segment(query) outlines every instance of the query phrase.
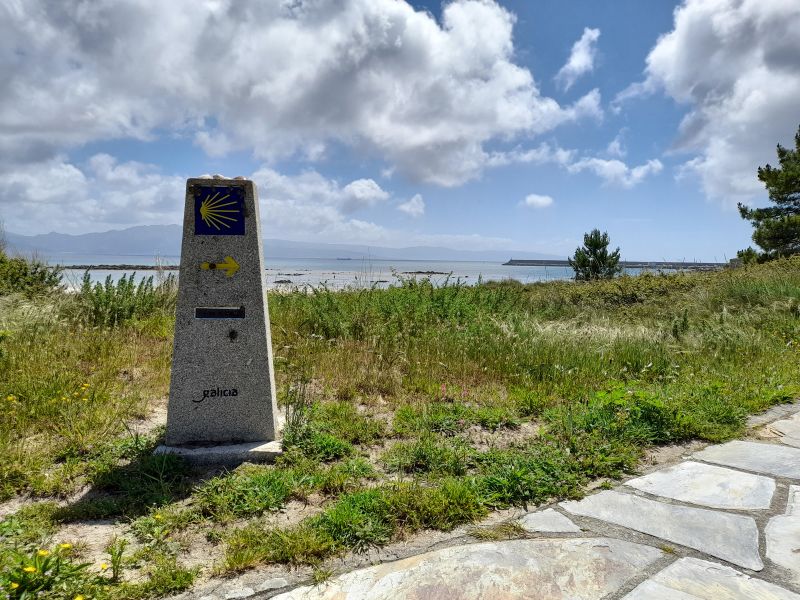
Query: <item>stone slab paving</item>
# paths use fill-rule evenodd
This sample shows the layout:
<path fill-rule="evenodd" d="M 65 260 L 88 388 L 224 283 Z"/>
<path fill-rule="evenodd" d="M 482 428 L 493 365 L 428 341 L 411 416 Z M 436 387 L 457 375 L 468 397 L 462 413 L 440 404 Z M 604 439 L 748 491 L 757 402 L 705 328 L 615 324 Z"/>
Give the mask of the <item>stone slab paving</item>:
<path fill-rule="evenodd" d="M 680 463 L 631 480 L 615 490 L 600 491 L 579 501 L 561 502 L 559 507 L 571 515 L 593 518 L 576 522 L 552 508 L 524 515 L 517 521 L 527 532 L 559 536 L 458 545 L 342 574 L 321 585 L 300 587 L 273 597 L 277 600 L 317 600 L 446 599 L 451 600 L 536 598 L 581 600 L 624 596 L 623 600 L 800 600 L 800 485 L 789 485 L 772 477 L 800 480 L 800 447 L 793 447 L 800 432 L 800 416 L 791 417 L 785 406 L 773 409 L 774 431 L 781 433 L 780 443 L 737 441 L 708 447 Z M 244 576 L 206 593 L 204 600 L 231 598 L 266 598 L 291 584 L 283 578 L 257 582 Z M 718 563 L 716 559 L 760 573 L 755 577 Z M 786 507 L 772 506 L 775 493 L 789 495 Z M 763 527 L 766 568 L 759 550 L 759 523 Z M 182 594 L 181 600 L 201 600 L 203 592 Z M 666 542 L 677 545 L 674 556 L 661 550 Z M 703 554 L 702 559 L 686 555 L 685 547 Z M 660 539 L 645 542 L 641 533 Z"/>
<path fill-rule="evenodd" d="M 756 523 L 752 517 L 726 513 L 705 509 L 668 504 L 616 491 L 603 491 L 579 501 L 566 501 L 559 505 L 572 514 L 590 517 L 625 527 L 703 552 L 749 569 L 760 570 L 764 567 L 758 549 L 758 531 Z"/>
<path fill-rule="evenodd" d="M 661 551 L 651 547 L 610 538 L 574 538 L 554 540 L 518 540 L 453 547 L 344 574 L 320 586 L 307 586 L 276 596 L 273 600 L 431 600 L 438 599 L 479 600 L 505 600 L 509 598 L 546 598 L 550 600 L 597 600 L 619 590 L 633 577 L 663 556 Z"/>
<path fill-rule="evenodd" d="M 686 557 L 678 560 L 638 586 L 622 600 L 800 600 L 799 595 L 773 584 L 741 573 L 732 568 L 715 563 L 690 557 Z"/>
<path fill-rule="evenodd" d="M 777 444 L 760 443 L 736 440 L 720 445 L 711 446 L 693 455 L 695 459 L 764 474 L 800 480 L 800 449 L 785 446 Z"/>
<path fill-rule="evenodd" d="M 771 429 L 781 435 L 781 443 L 800 448 L 800 413 L 790 418 L 777 421 L 770 426 Z"/>
<path fill-rule="evenodd" d="M 522 528 L 531 533 L 577 533 L 581 531 L 581 528 L 574 524 L 570 519 L 551 508 L 538 512 L 533 512 L 521 517 L 518 521 Z"/>
<path fill-rule="evenodd" d="M 791 571 L 796 581 L 800 584 L 800 486 L 790 486 L 788 504 L 786 514 L 771 518 L 765 529 L 766 545 L 766 556 L 775 563 Z"/>
<path fill-rule="evenodd" d="M 748 510 L 769 509 L 775 489 L 775 482 L 771 478 L 735 471 L 727 468 L 689 461 L 685 462 L 657 471 L 645 476 L 627 481 L 626 485 L 650 494 L 714 508 Z"/>

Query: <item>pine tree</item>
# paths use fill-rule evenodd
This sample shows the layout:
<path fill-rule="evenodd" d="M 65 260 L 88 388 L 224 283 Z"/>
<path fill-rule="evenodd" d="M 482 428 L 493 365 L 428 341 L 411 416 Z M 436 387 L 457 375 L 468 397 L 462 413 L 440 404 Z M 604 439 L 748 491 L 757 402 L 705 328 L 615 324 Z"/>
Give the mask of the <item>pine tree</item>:
<path fill-rule="evenodd" d="M 568 257 L 568 262 L 575 272 L 575 280 L 584 281 L 599 279 L 610 279 L 622 270 L 619 265 L 620 255 L 619 248 L 609 254 L 608 248 L 610 241 L 607 231 L 602 233 L 597 229 L 593 229 L 590 233 L 584 234 L 584 246 L 576 249 L 573 259 Z"/>
<path fill-rule="evenodd" d="M 774 169 L 770 164 L 758 168 L 758 179 L 764 183 L 773 206 L 752 209 L 740 203 L 738 207 L 742 218 L 749 220 L 755 229 L 752 238 L 764 251 L 759 258 L 765 260 L 800 253 L 800 126 L 795 137 L 795 150 L 787 149 L 778 144 L 777 153 L 780 166 Z"/>

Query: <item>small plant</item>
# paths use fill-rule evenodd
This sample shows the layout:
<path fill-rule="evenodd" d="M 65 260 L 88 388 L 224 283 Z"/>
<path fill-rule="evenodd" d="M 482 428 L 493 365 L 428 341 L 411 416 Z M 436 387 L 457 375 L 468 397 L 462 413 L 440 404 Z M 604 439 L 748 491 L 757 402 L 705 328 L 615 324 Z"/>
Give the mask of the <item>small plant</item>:
<path fill-rule="evenodd" d="M 88 585 L 96 583 L 96 579 L 87 573 L 90 563 L 75 563 L 70 559 L 70 544 L 63 544 L 52 550 L 42 548 L 30 550 L 7 549 L 5 558 L 8 567 L 0 577 L 0 586 L 7 591 L 9 599 L 22 600 L 47 595 L 51 597 L 72 597 L 81 593 Z"/>
<path fill-rule="evenodd" d="M 110 558 L 111 571 L 112 575 L 112 581 L 117 583 L 121 579 L 123 563 L 124 553 L 129 541 L 125 539 L 114 536 L 109 542 L 106 548 Z"/>
<path fill-rule="evenodd" d="M 320 566 L 315 566 L 312 571 L 312 580 L 315 585 L 318 585 L 327 581 L 333 576 L 333 570 L 329 568 L 325 568 Z"/>
<path fill-rule="evenodd" d="M 139 541 L 148 546 L 162 546 L 166 544 L 168 537 L 172 530 L 171 524 L 165 517 L 163 513 L 156 511 L 149 515 L 136 519 L 132 524 L 131 531 Z M 124 551 L 125 545 L 123 544 L 121 548 L 115 547 L 114 552 L 120 552 Z M 111 552 L 111 544 L 106 551 Z"/>
<path fill-rule="evenodd" d="M 145 580 L 141 583 L 129 584 L 123 584 L 115 593 L 115 598 L 135 600 L 146 598 L 160 598 L 169 596 L 185 590 L 191 586 L 197 575 L 198 569 L 188 569 L 183 567 L 173 555 L 161 552 L 157 552 L 150 555 L 144 569 Z"/>
<path fill-rule="evenodd" d="M 312 433 L 311 422 L 312 400 L 308 390 L 308 382 L 305 377 L 287 385 L 285 395 L 286 417 L 283 439 L 283 445 L 285 449 L 297 446 L 310 437 Z"/>

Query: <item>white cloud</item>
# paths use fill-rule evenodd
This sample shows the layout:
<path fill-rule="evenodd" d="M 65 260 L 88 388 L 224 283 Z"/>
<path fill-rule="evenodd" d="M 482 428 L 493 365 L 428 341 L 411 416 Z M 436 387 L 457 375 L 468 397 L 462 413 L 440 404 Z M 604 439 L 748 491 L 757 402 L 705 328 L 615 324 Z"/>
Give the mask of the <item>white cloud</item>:
<path fill-rule="evenodd" d="M 359 179 L 348 184 L 342 189 L 343 197 L 342 207 L 345 211 L 350 212 L 363 208 L 371 207 L 389 198 L 390 194 L 382 189 L 373 179 Z"/>
<path fill-rule="evenodd" d="M 573 44 L 569 58 L 559 71 L 555 77 L 555 81 L 559 85 L 566 91 L 574 84 L 579 77 L 593 70 L 597 50 L 596 45 L 600 35 L 600 29 L 584 28 L 581 38 Z"/>
<path fill-rule="evenodd" d="M 397 209 L 415 218 L 421 217 L 425 211 L 425 204 L 421 194 L 415 194 L 410 200 L 397 206 Z"/>
<path fill-rule="evenodd" d="M 697 175 L 707 196 L 731 205 L 738 201 L 748 201 L 765 192 L 756 177 L 757 167 L 775 159 L 775 143 L 789 144 L 800 120 L 798 105 L 800 88 L 800 3 L 777 0 L 686 0 L 675 10 L 673 30 L 660 38 L 647 57 L 646 80 L 629 87 L 617 96 L 616 103 L 661 90 L 677 101 L 689 105 L 689 111 L 682 123 L 674 148 L 697 154 L 684 164 L 679 175 Z"/>
<path fill-rule="evenodd" d="M 512 164 L 532 164 L 536 165 L 551 164 L 566 165 L 572 161 L 576 155 L 576 151 L 572 150 L 566 150 L 558 146 L 547 143 L 542 143 L 537 147 L 526 150 L 518 149 L 500 152 L 492 152 L 487 159 L 486 164 L 492 167 L 504 166 Z"/>
<path fill-rule="evenodd" d="M 520 204 L 524 206 L 538 209 L 547 207 L 553 205 L 553 198 L 547 195 L 529 194 Z"/>
<path fill-rule="evenodd" d="M 619 157 L 624 157 L 627 153 L 623 137 L 626 130 L 627 129 L 623 128 L 608 145 L 606 151 L 609 155 Z"/>
<path fill-rule="evenodd" d="M 50 3 L 45 0 L 13 0 L 0 7 L 0 71 L 5 87 L 0 99 L 0 154 L 8 171 L 10 162 L 42 162 L 91 141 L 127 138 L 148 139 L 165 132 L 186 136 L 214 157 L 234 150 L 249 150 L 266 161 L 293 155 L 318 161 L 332 142 L 372 153 L 416 179 L 447 186 L 457 185 L 480 175 L 488 156 L 483 147 L 488 141 L 527 138 L 568 122 L 603 114 L 596 89 L 568 107 L 541 95 L 529 70 L 514 63 L 513 14 L 492 0 L 455 0 L 444 5 L 441 21 L 401 0 L 316 0 L 312 2 L 234 2 L 230 0 L 137 0 Z"/>
<path fill-rule="evenodd" d="M 462 249 L 481 250 L 515 248 L 520 245 L 507 238 L 491 237 L 479 235 L 419 234 L 349 217 L 342 209 L 342 199 L 345 195 L 345 188 L 315 171 L 307 171 L 297 175 L 284 175 L 266 166 L 256 171 L 251 177 L 258 185 L 260 199 L 263 205 L 262 214 L 263 230 L 266 237 L 340 243 L 374 244 L 383 246 L 400 247 L 415 245 L 433 245 Z M 409 206 L 410 212 L 401 206 L 397 208 L 414 216 L 414 210 L 423 215 L 425 206 L 422 198 L 418 193 L 404 204 Z"/>
<path fill-rule="evenodd" d="M 5 176 L 4 185 L 0 190 L 3 224 L 9 232 L 28 234 L 55 231 L 65 233 L 82 233 L 137 225 L 182 223 L 186 178 L 178 175 L 162 175 L 154 165 L 121 161 L 107 154 L 96 154 L 83 165 L 70 164 L 64 157 L 58 157 L 44 164 L 23 166 Z M 422 234 L 384 226 L 348 215 L 348 204 L 354 199 L 384 202 L 390 195 L 368 179 L 357 180 L 343 186 L 315 171 L 308 170 L 295 175 L 282 174 L 264 165 L 250 176 L 258 185 L 264 236 L 276 238 L 339 243 L 355 243 L 399 247 L 414 245 L 430 245 L 472 250 L 509 249 L 519 248 L 519 244 L 507 238 L 468 234 L 458 235 Z M 424 203 L 420 195 L 416 195 L 407 203 L 411 209 L 424 211 Z"/>
<path fill-rule="evenodd" d="M 365 222 L 351 219 L 344 216 L 359 209 L 368 208 L 388 199 L 391 195 L 384 190 L 372 179 L 360 179 L 353 181 L 342 187 L 339 183 L 325 177 L 315 170 L 308 170 L 296 175 L 284 175 L 267 166 L 263 166 L 253 174 L 252 178 L 258 186 L 260 198 L 266 202 L 267 209 L 273 217 L 271 221 L 280 230 L 297 226 L 308 233 L 317 233 L 326 229 L 357 226 L 363 231 Z M 376 232 L 380 231 L 375 227 L 370 228 Z"/>
<path fill-rule="evenodd" d="M 486 161 L 488 166 L 497 167 L 515 164 L 529 164 L 538 165 L 553 164 L 565 169 L 570 173 L 577 173 L 587 170 L 604 179 L 606 183 L 630 188 L 642 182 L 646 177 L 659 173 L 663 168 L 663 164 L 657 159 L 652 159 L 639 166 L 631 167 L 621 160 L 615 159 L 609 160 L 596 157 L 578 157 L 578 151 L 573 149 L 564 149 L 557 145 L 543 143 L 536 147 L 527 150 L 519 149 L 502 152 L 493 152 Z M 607 152 L 621 156 L 625 155 L 625 149 L 621 140 L 624 128 L 609 145 Z"/>
<path fill-rule="evenodd" d="M 605 180 L 606 183 L 619 185 L 625 188 L 630 188 L 642 182 L 647 176 L 657 174 L 663 170 L 663 164 L 657 159 L 652 159 L 641 165 L 632 168 L 620 160 L 609 160 L 594 157 L 581 159 L 567 166 L 568 172 L 575 173 L 588 170 Z"/>
<path fill-rule="evenodd" d="M 124 225 L 179 223 L 182 214 L 185 185 L 185 179 L 177 176 L 162 176 L 156 166 L 133 162 L 121 163 L 107 154 L 97 154 L 90 158 L 85 166 L 81 167 L 70 163 L 63 157 L 57 157 L 41 164 L 29 165 L 18 165 L 14 171 L 4 176 L 4 185 L 0 191 L 0 204 L 6 227 L 11 231 L 20 232 L 36 231 L 83 232 L 87 230 Z"/>

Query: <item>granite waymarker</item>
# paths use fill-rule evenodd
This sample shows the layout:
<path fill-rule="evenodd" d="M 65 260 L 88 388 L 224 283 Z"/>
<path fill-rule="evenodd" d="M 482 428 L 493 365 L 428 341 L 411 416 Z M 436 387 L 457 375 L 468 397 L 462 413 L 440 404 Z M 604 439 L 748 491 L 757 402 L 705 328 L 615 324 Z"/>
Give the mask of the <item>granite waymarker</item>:
<path fill-rule="evenodd" d="M 197 178 L 187 180 L 178 299 L 166 438 L 169 447 L 184 444 L 208 445 L 271 441 L 276 437 L 276 400 L 268 312 L 266 301 L 258 202 L 255 183 L 243 179 Z"/>

